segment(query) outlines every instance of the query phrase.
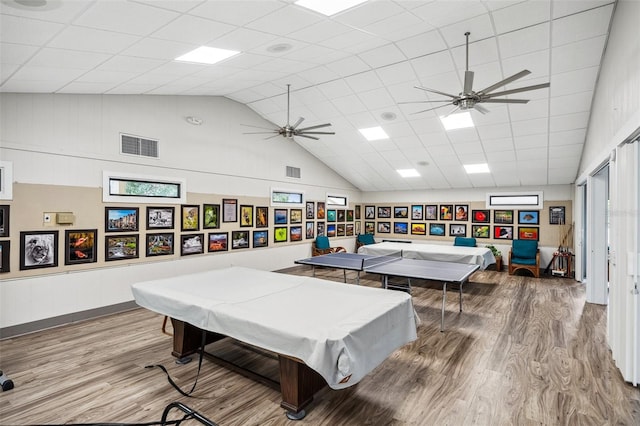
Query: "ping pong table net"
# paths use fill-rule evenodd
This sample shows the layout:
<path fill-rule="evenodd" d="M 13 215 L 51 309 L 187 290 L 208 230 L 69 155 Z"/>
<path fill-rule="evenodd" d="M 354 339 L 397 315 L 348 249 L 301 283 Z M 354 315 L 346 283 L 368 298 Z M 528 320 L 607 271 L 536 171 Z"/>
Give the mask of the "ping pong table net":
<path fill-rule="evenodd" d="M 362 270 L 366 271 L 367 269 L 384 264 L 391 263 L 402 259 L 402 250 L 394 252 L 369 258 L 363 259 Z"/>

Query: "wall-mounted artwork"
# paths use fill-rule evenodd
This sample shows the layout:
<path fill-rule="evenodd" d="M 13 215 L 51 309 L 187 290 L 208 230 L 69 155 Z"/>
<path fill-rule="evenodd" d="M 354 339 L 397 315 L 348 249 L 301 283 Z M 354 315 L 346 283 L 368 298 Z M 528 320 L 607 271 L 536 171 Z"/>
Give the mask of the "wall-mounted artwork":
<path fill-rule="evenodd" d="M 258 231 L 253 231 L 253 247 L 256 248 L 267 247 L 268 245 L 268 230 L 260 230 Z"/>
<path fill-rule="evenodd" d="M 539 211 L 519 211 L 518 214 L 518 223 L 521 224 L 526 224 L 535 225 L 539 224 Z"/>
<path fill-rule="evenodd" d="M 335 222 L 337 219 L 337 215 L 336 210 L 335 210 L 332 209 L 327 211 L 327 221 L 330 222 Z"/>
<path fill-rule="evenodd" d="M 355 224 L 355 231 L 356 235 L 361 234 L 362 222 L 358 221 L 356 221 Z"/>
<path fill-rule="evenodd" d="M 220 211 L 220 204 L 203 204 L 203 229 L 216 229 L 220 228 L 220 222 L 221 218 Z"/>
<path fill-rule="evenodd" d="M 233 222 L 237 222 L 237 215 L 238 211 L 237 209 L 238 205 L 237 203 L 237 199 L 222 199 L 223 218 L 223 222 L 228 223 Z"/>
<path fill-rule="evenodd" d="M 268 227 L 268 216 L 269 208 L 267 207 L 256 207 L 255 227 L 259 228 Z"/>
<path fill-rule="evenodd" d="M 96 246 L 97 234 L 97 229 L 91 229 L 87 230 L 65 230 L 65 264 L 68 265 L 84 263 L 92 263 L 97 261 L 97 250 Z"/>
<path fill-rule="evenodd" d="M 561 225 L 565 224 L 565 206 L 550 206 L 549 209 L 549 224 Z"/>
<path fill-rule="evenodd" d="M 354 224 L 352 223 L 347 223 L 345 227 L 345 235 L 348 236 L 353 236 L 354 234 Z"/>
<path fill-rule="evenodd" d="M 336 236 L 345 236 L 346 234 L 346 228 L 344 223 L 340 223 L 342 224 L 337 224 L 336 229 Z"/>
<path fill-rule="evenodd" d="M 302 209 L 291 209 L 290 212 L 290 223 L 293 224 L 298 224 L 302 223 Z"/>
<path fill-rule="evenodd" d="M 0 205 L 0 237 L 10 237 L 9 231 L 10 217 L 10 205 Z"/>
<path fill-rule="evenodd" d="M 326 232 L 328 237 L 335 237 L 336 235 L 336 225 L 334 224 L 328 224 L 327 226 L 327 230 Z"/>
<path fill-rule="evenodd" d="M 326 233 L 325 226 L 325 222 L 318 222 L 316 228 L 316 235 L 319 236 L 325 236 L 325 231 Z"/>
<path fill-rule="evenodd" d="M 174 219 L 175 207 L 147 207 L 147 219 L 146 228 L 147 230 L 160 229 L 174 229 Z"/>
<path fill-rule="evenodd" d="M 274 209 L 274 224 L 278 225 L 279 224 L 287 224 L 288 222 L 288 213 L 287 209 Z"/>
<path fill-rule="evenodd" d="M 253 227 L 253 206 L 251 205 L 241 205 L 240 208 L 240 226 L 243 227 Z"/>
<path fill-rule="evenodd" d="M 490 210 L 472 210 L 471 219 L 472 217 L 472 223 L 490 223 Z"/>
<path fill-rule="evenodd" d="M 426 235 L 426 225 L 423 223 L 411 223 L 411 234 L 414 235 Z"/>
<path fill-rule="evenodd" d="M 117 232 L 138 231 L 138 222 L 139 208 L 134 208 L 110 207 L 105 207 L 105 232 Z"/>
<path fill-rule="evenodd" d="M 112 261 L 139 258 L 139 251 L 138 246 L 139 238 L 137 234 L 132 234 L 130 235 L 106 236 L 105 239 L 105 261 Z"/>
<path fill-rule="evenodd" d="M 181 205 L 181 231 L 194 231 L 199 230 L 199 205 Z"/>
<path fill-rule="evenodd" d="M 446 224 L 438 223 L 430 223 L 429 226 L 429 235 L 438 236 L 442 236 L 446 235 L 445 232 L 446 228 Z"/>
<path fill-rule="evenodd" d="M 314 239 L 315 237 L 315 225 L 313 221 L 307 221 L 305 225 L 305 233 L 306 239 Z"/>
<path fill-rule="evenodd" d="M 228 249 L 228 232 L 216 232 L 214 233 L 208 233 L 208 252 L 212 252 L 227 251 Z"/>
<path fill-rule="evenodd" d="M 375 222 L 371 221 L 366 221 L 365 224 L 365 230 L 364 230 L 366 234 L 375 234 Z"/>
<path fill-rule="evenodd" d="M 539 240 L 539 228 L 537 227 L 518 227 L 518 238 L 522 240 Z"/>
<path fill-rule="evenodd" d="M 232 231 L 232 249 L 240 249 L 249 248 L 249 230 L 245 231 Z"/>
<path fill-rule="evenodd" d="M 182 234 L 181 237 L 181 255 L 183 256 L 197 254 L 204 252 L 204 234 Z"/>
<path fill-rule="evenodd" d="M 472 225 L 472 234 L 471 236 L 475 238 L 490 238 L 490 226 L 488 225 Z"/>
<path fill-rule="evenodd" d="M 375 206 L 369 205 L 367 206 L 365 206 L 365 219 L 375 219 Z"/>
<path fill-rule="evenodd" d="M 390 222 L 377 222 L 377 233 L 390 233 L 391 231 L 391 226 Z"/>
<path fill-rule="evenodd" d="M 380 218 L 391 218 L 391 207 L 378 207 L 377 210 L 377 217 Z"/>
<path fill-rule="evenodd" d="M 453 205 L 440 205 L 440 220 L 452 220 L 453 218 Z"/>
<path fill-rule="evenodd" d="M 466 225 L 464 224 L 451 224 L 449 230 L 449 235 L 452 236 L 457 236 L 466 237 L 467 232 L 466 229 Z"/>
<path fill-rule="evenodd" d="M 427 220 L 437 220 L 438 218 L 438 206 L 436 205 L 425 205 L 424 219 Z"/>
<path fill-rule="evenodd" d="M 423 206 L 421 205 L 412 205 L 411 208 L 411 219 L 414 220 L 423 220 Z"/>
<path fill-rule="evenodd" d="M 10 241 L 0 241 L 0 273 L 10 272 Z"/>
<path fill-rule="evenodd" d="M 345 210 L 338 210 L 336 211 L 337 215 L 337 221 L 340 222 L 344 222 L 346 219 L 346 214 Z"/>
<path fill-rule="evenodd" d="M 468 205 L 455 205 L 455 220 L 458 221 L 467 221 L 468 219 Z"/>
<path fill-rule="evenodd" d="M 307 201 L 306 204 L 306 219 L 314 219 L 315 211 L 315 203 L 312 201 Z"/>
<path fill-rule="evenodd" d="M 356 205 L 354 209 L 355 220 L 360 220 L 361 218 L 361 205 Z"/>
<path fill-rule="evenodd" d="M 274 241 L 275 243 L 279 243 L 286 242 L 288 237 L 288 229 L 285 225 L 285 227 L 275 227 L 274 230 Z"/>
<path fill-rule="evenodd" d="M 406 222 L 394 222 L 394 233 L 401 234 L 408 234 L 408 223 Z"/>
<path fill-rule="evenodd" d="M 494 223 L 497 224 L 513 224 L 513 210 L 494 210 Z"/>
<path fill-rule="evenodd" d="M 394 218 L 398 218 L 407 219 L 408 217 L 408 207 L 394 207 Z"/>
<path fill-rule="evenodd" d="M 39 268 L 54 267 L 58 266 L 58 230 L 54 231 L 24 231 L 20 232 L 20 270 L 34 269 Z"/>
<path fill-rule="evenodd" d="M 303 238 L 302 233 L 302 226 L 291 226 L 290 229 L 290 240 L 291 242 L 298 241 L 302 241 Z"/>
<path fill-rule="evenodd" d="M 169 255 L 174 254 L 174 233 L 154 233 L 150 234 L 146 234 L 146 257 Z"/>
<path fill-rule="evenodd" d="M 325 206 L 325 202 L 322 202 L 318 201 L 316 205 L 316 215 L 317 219 L 322 220 L 320 219 L 325 219 L 325 212 L 326 214 Z"/>
<path fill-rule="evenodd" d="M 497 225 L 495 226 L 494 227 L 493 238 L 495 239 L 499 239 L 512 240 L 513 238 L 513 226 L 507 226 Z"/>
<path fill-rule="evenodd" d="M 346 210 L 346 219 L 348 222 L 352 222 L 354 219 L 354 210 L 350 209 Z"/>

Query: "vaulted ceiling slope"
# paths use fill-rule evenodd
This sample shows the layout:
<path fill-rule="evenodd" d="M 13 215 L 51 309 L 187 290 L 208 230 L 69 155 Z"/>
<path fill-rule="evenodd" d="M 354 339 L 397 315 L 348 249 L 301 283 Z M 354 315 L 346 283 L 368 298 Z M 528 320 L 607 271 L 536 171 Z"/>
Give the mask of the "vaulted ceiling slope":
<path fill-rule="evenodd" d="M 594 91 L 616 1 L 582 0 L 476 0 L 436 1 L 371 0 L 328 17 L 295 4 L 294 0 L 221 1 L 191 0 L 2 0 L 0 28 L 1 92 L 224 96 L 247 105 L 277 127 L 286 124 L 286 85 L 291 83 L 291 121 L 303 115 L 306 126 L 329 122 L 336 135 L 323 136 L 318 140 L 294 138 L 300 145 L 363 191 L 407 190 L 569 184 L 574 182 L 582 151 Z M 465 67 L 465 34 L 470 31 L 469 69 L 475 72 L 474 88 L 481 89 L 527 68 L 532 73 L 499 90 L 550 82 L 551 87 L 506 97 L 530 99 L 527 104 L 482 104 L 490 111 L 486 114 L 470 111 L 475 127 L 446 132 L 438 116 L 448 113 L 448 107 L 418 114 L 414 113 L 439 104 L 402 102 L 444 99 L 438 95 L 415 89 L 417 85 L 456 95 L 462 91 Z M 242 52 L 213 66 L 176 62 L 175 58 L 202 45 Z M 357 129 L 381 126 L 390 138 L 368 142 Z M 489 174 L 466 174 L 462 165 L 488 163 Z M 420 177 L 402 178 L 396 169 L 416 169 Z M 290 139 L 274 138 L 263 143 L 293 143 Z M 239 134 L 248 130 L 238 125 Z M 243 135 L 260 139 L 263 135 Z"/>

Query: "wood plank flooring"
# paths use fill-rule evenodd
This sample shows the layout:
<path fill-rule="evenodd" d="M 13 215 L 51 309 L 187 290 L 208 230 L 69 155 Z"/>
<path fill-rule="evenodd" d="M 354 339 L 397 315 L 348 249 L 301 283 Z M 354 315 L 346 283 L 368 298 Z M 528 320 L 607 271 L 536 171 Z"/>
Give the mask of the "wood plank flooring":
<path fill-rule="evenodd" d="M 357 385 L 341 391 L 326 389 L 317 394 L 305 419 L 296 423 L 285 418 L 278 392 L 205 360 L 193 398 L 183 397 L 170 386 L 159 369 L 144 369 L 147 364 L 164 364 L 181 388 L 190 390 L 197 370 L 197 358 L 188 365 L 176 365 L 171 354 L 171 337 L 161 333 L 162 316 L 140 309 L 0 341 L 0 367 L 15 384 L 15 389 L 0 393 L 0 425 L 20 425 L 103 422 L 118 423 L 159 421 L 164 407 L 177 400 L 220 425 L 441 425 L 640 425 L 640 390 L 624 382 L 613 362 L 606 341 L 606 307 L 586 304 L 583 286 L 571 280 L 547 277 L 538 279 L 485 270 L 472 275 L 472 282 L 464 287 L 464 312 L 459 313 L 457 292 L 449 292 L 444 333 L 439 332 L 441 293 L 439 284 L 423 282 L 413 286 L 413 303 L 422 323 L 418 329 L 418 339 L 395 352 Z M 264 360 L 259 352 L 242 350 L 244 345 L 232 343 L 223 352 L 242 353 L 246 363 L 262 364 Z M 327 269 L 316 272 L 318 277 L 342 282 L 342 271 Z M 380 283 L 374 275 L 363 275 L 360 284 L 377 287 Z M 311 268 L 299 266 L 284 272 L 311 276 Z M 347 273 L 351 286 L 356 275 Z"/>

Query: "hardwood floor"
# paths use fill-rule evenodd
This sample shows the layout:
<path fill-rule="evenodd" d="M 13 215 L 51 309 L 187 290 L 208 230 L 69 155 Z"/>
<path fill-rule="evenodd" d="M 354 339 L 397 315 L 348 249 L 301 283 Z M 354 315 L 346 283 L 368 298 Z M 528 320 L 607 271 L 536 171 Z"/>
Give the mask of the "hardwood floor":
<path fill-rule="evenodd" d="M 416 341 L 399 349 L 357 385 L 341 391 L 324 390 L 317 394 L 305 418 L 297 424 L 323 425 L 640 425 L 640 390 L 624 383 L 612 360 L 606 341 L 606 307 L 586 304 L 583 285 L 565 279 L 510 276 L 505 272 L 486 271 L 473 274 L 471 283 L 464 287 L 464 312 L 459 314 L 457 293 L 449 292 L 444 333 L 439 332 L 441 295 L 440 286 L 424 282 L 413 288 L 414 307 L 422 321 Z M 0 393 L 0 425 L 21 425 L 102 422 L 118 423 L 159 421 L 165 406 L 177 400 L 222 426 L 231 425 L 282 425 L 295 424 L 284 416 L 279 392 L 205 360 L 193 398 L 183 397 L 169 385 L 161 370 L 143 368 L 148 364 L 164 364 L 181 388 L 190 390 L 197 370 L 197 362 L 178 366 L 171 355 L 171 337 L 161 333 L 162 317 L 142 308 L 128 312 L 0 341 L 0 367 L 15 384 L 15 389 Z M 243 354 L 244 362 L 263 365 L 266 371 L 276 371 L 267 365 L 274 360 L 248 350 L 236 342 L 220 350 Z M 316 276 L 341 281 L 341 270 L 321 270 Z M 361 285 L 380 286 L 375 276 L 363 275 Z M 310 275 L 308 267 L 294 267 L 285 272 Z"/>

